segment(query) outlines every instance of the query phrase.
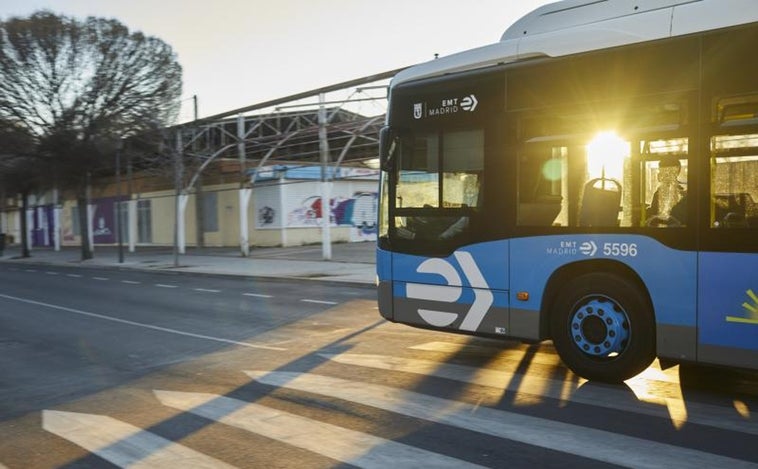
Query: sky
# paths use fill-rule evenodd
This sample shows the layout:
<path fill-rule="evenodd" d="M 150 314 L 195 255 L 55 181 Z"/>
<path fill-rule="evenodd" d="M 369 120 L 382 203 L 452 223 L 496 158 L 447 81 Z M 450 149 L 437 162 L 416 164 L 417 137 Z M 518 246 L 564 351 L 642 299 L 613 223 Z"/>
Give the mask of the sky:
<path fill-rule="evenodd" d="M 117 19 L 132 31 L 139 31 L 162 40 L 172 47 L 183 70 L 183 109 L 179 120 L 186 120 L 192 117 L 192 97 L 197 96 L 199 117 L 210 116 L 266 101 L 431 60 L 436 53 L 441 56 L 496 42 L 509 25 L 530 11 L 553 0 L 177 0 L 0 0 L 0 18 L 5 20 L 12 16 L 25 16 L 42 9 L 77 18 L 92 16 Z"/>

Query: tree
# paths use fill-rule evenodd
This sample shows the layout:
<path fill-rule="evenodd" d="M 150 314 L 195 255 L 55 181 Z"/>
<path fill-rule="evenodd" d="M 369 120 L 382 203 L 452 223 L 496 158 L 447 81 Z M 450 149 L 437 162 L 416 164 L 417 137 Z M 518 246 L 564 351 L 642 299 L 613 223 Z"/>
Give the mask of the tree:
<path fill-rule="evenodd" d="M 181 93 L 181 68 L 171 47 L 159 39 L 133 32 L 114 19 L 89 18 L 80 20 L 43 11 L 26 18 L 13 18 L 0 23 L 0 122 L 20 128 L 32 138 L 34 156 L 46 163 L 37 166 L 53 177 L 44 181 L 60 188 L 76 190 L 82 230 L 82 259 L 92 258 L 92 251 L 89 242 L 87 216 L 87 190 L 95 175 L 112 174 L 115 150 L 122 139 L 173 123 L 178 113 Z"/>
<path fill-rule="evenodd" d="M 21 194 L 22 205 L 19 209 L 22 215 L 20 219 L 21 223 L 21 233 L 22 257 L 29 257 L 30 253 L 27 238 L 27 219 L 25 215 L 28 209 L 28 197 L 33 187 L 39 183 L 37 179 L 40 175 L 34 156 L 28 152 L 33 148 L 33 141 L 30 135 L 22 128 L 0 121 L 0 200 L 5 200 L 9 194 Z M 0 232 L 3 232 L 2 226 Z"/>

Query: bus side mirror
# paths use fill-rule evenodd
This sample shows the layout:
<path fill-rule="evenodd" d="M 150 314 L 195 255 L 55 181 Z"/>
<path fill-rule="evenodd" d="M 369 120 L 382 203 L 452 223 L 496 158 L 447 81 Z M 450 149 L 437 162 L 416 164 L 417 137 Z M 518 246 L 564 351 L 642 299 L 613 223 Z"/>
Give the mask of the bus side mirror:
<path fill-rule="evenodd" d="M 393 129 L 388 126 L 384 126 L 380 131 L 379 149 L 380 168 L 384 171 L 390 172 L 394 164 L 395 155 L 399 141 L 399 135 Z"/>

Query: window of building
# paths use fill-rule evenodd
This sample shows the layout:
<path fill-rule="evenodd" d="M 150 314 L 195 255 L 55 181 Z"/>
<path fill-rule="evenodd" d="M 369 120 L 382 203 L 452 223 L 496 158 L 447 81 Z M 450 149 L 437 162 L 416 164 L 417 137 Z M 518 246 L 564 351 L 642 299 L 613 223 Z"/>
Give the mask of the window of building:
<path fill-rule="evenodd" d="M 147 244 L 152 243 L 152 226 L 151 203 L 151 199 L 137 200 L 137 227 L 138 235 L 137 242 Z"/>
<path fill-rule="evenodd" d="M 219 230 L 218 217 L 218 194 L 215 192 L 203 193 L 202 199 L 203 209 L 203 232 L 216 232 Z"/>
<path fill-rule="evenodd" d="M 120 240 L 123 242 L 129 242 L 128 215 L 128 201 L 121 201 L 114 204 L 114 219 L 118 218 L 118 230 L 120 233 Z M 116 242 L 119 239 L 117 234 L 114 234 Z M 114 231 L 116 228 L 114 225 Z"/>
<path fill-rule="evenodd" d="M 81 228 L 79 214 L 79 209 L 78 205 L 71 206 L 71 212 L 72 234 L 75 236 L 81 236 Z"/>

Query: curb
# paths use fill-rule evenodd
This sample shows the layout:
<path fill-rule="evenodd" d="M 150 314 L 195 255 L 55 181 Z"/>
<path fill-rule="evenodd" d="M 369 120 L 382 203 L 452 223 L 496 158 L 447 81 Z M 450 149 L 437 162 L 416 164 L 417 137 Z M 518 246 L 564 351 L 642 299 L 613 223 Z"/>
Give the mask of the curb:
<path fill-rule="evenodd" d="M 0 257 L 0 263 L 13 264 L 74 267 L 93 269 L 128 271 L 137 271 L 155 273 L 166 275 L 190 275 L 223 278 L 247 279 L 251 280 L 256 279 L 271 281 L 295 281 L 320 282 L 335 285 L 345 285 L 353 287 L 361 287 L 375 289 L 376 285 L 372 282 L 368 282 L 356 280 L 338 280 L 329 275 L 305 277 L 301 276 L 276 276 L 239 274 L 216 272 L 190 271 L 180 270 L 186 268 L 195 268 L 191 265 L 184 265 L 165 267 L 146 267 L 130 265 L 106 264 L 87 264 L 87 261 L 77 261 L 57 262 L 31 257 L 25 258 L 17 257 Z"/>

